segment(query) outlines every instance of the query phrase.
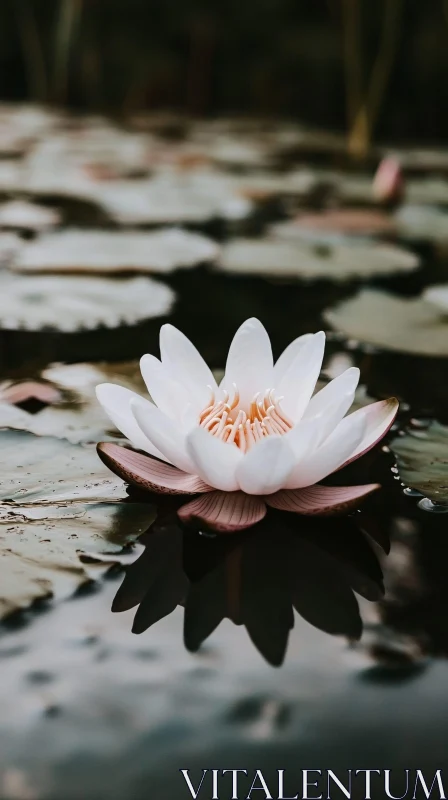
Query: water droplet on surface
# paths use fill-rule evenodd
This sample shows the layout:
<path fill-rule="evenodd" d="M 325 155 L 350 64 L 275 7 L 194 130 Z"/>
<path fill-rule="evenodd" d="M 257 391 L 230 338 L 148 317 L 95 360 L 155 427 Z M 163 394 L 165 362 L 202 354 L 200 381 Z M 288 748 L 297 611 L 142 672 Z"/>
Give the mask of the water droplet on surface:
<path fill-rule="evenodd" d="M 448 505 L 444 505 L 435 503 L 428 498 L 424 497 L 418 504 L 418 507 L 426 511 L 433 513 L 448 513 Z"/>
<path fill-rule="evenodd" d="M 406 487 L 403 492 L 406 496 L 415 497 L 423 497 L 422 493 L 415 489 L 410 487 Z"/>

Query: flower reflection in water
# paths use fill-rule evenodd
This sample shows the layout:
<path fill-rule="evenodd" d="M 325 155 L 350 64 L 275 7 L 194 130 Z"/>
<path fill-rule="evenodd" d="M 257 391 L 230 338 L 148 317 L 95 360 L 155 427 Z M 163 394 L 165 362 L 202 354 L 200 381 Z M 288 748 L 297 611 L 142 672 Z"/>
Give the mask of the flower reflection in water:
<path fill-rule="evenodd" d="M 133 625 L 133 633 L 142 633 L 155 623 L 175 610 L 178 605 L 184 606 L 184 641 L 188 650 L 196 652 L 225 617 L 237 625 L 244 625 L 254 645 L 270 664 L 278 667 L 284 660 L 290 631 L 294 625 L 294 609 L 309 623 L 327 633 L 343 635 L 353 640 L 360 639 L 362 624 L 355 592 L 370 601 L 380 600 L 384 592 L 382 571 L 374 547 L 365 534 L 367 522 L 360 514 L 344 519 L 313 520 L 301 518 L 291 522 L 287 515 L 273 513 L 256 527 L 230 537 L 212 536 L 200 531 L 181 527 L 173 512 L 159 519 L 141 540 L 144 550 L 129 567 L 113 602 L 112 610 L 118 612 L 137 607 Z M 387 552 L 389 539 L 369 528 L 369 532 Z"/>

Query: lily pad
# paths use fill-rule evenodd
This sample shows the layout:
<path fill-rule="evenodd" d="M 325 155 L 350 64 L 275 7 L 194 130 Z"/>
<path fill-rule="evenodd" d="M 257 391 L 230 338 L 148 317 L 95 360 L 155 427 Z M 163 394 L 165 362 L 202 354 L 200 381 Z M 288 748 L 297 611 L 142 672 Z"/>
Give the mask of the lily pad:
<path fill-rule="evenodd" d="M 448 212 L 434 206 L 414 205 L 406 204 L 396 212 L 395 217 L 399 234 L 402 238 L 411 242 L 420 241 L 425 241 L 434 243 L 443 246 L 448 244 Z"/>
<path fill-rule="evenodd" d="M 2 455 L 0 470 L 0 503 L 11 503 L 21 506 L 38 504 L 67 506 L 72 503 L 101 502 L 121 499 L 127 497 L 123 482 L 111 474 L 100 462 L 93 448 L 72 444 L 67 441 L 53 437 L 37 436 L 24 431 L 14 430 L 0 430 L 0 451 Z"/>
<path fill-rule="evenodd" d="M 270 237 L 265 239 L 235 239 L 224 246 L 217 266 L 227 272 L 246 274 L 254 274 L 272 277 L 298 278 L 306 280 L 326 279 L 339 282 L 351 280 L 361 280 L 369 277 L 414 271 L 419 265 L 419 260 L 413 253 L 391 245 L 381 245 L 376 243 L 354 244 L 336 243 L 325 245 L 303 241 L 293 241 Z"/>
<path fill-rule="evenodd" d="M 334 328 L 346 337 L 362 343 L 367 343 L 382 349 L 427 356 L 448 356 L 448 325 L 447 318 L 441 315 L 440 311 L 423 297 L 417 298 L 400 298 L 379 290 L 363 289 L 354 297 L 324 312 L 324 319 Z"/>
<path fill-rule="evenodd" d="M 396 235 L 396 224 L 393 218 L 384 212 L 373 209 L 344 208 L 342 209 L 330 209 L 314 214 L 302 214 L 292 220 L 274 225 L 270 228 L 274 235 L 282 238 L 294 240 L 304 238 L 318 241 L 325 238 L 338 237 L 364 237 L 387 236 Z"/>
<path fill-rule="evenodd" d="M 61 217 L 60 213 L 53 209 L 24 201 L 19 200 L 9 202 L 0 206 L 0 228 L 14 229 L 28 231 L 43 231 L 57 226 L 61 221 Z"/>
<path fill-rule="evenodd" d="M 442 425 L 437 422 L 432 422 L 427 429 L 408 430 L 405 435 L 395 437 L 389 445 L 397 459 L 397 464 L 401 480 L 408 486 L 416 490 L 430 499 L 433 503 L 446 505 L 448 511 L 448 427 Z"/>
<path fill-rule="evenodd" d="M 50 366 L 42 373 L 42 377 L 49 382 L 46 386 L 59 394 L 59 400 L 55 399 L 37 413 L 31 413 L 4 402 L 0 402 L 0 426 L 26 430 L 40 436 L 53 436 L 66 439 L 74 443 L 95 443 L 99 441 L 122 441 L 122 434 L 115 429 L 96 398 L 95 388 L 99 383 L 108 382 L 117 383 L 133 391 L 140 393 L 147 392 L 141 377 L 138 362 L 128 362 L 121 364 L 73 364 L 69 365 L 59 364 Z M 20 384 L 13 384 L 8 387 L 10 393 L 20 390 Z M 0 394 L 0 400 L 6 398 Z"/>
<path fill-rule="evenodd" d="M 443 314 L 448 315 L 448 284 L 443 284 L 441 285 L 435 285 L 427 288 L 423 293 L 424 300 L 436 307 L 437 310 Z"/>
<path fill-rule="evenodd" d="M 0 266 L 2 267 L 11 265 L 14 259 L 18 254 L 23 246 L 23 242 L 17 234 L 6 232 L 0 232 Z"/>
<path fill-rule="evenodd" d="M 0 618 L 20 609 L 26 608 L 35 600 L 55 596 L 59 599 L 68 596 L 81 585 L 91 580 L 92 572 L 79 558 L 82 552 L 108 554 L 108 562 L 113 562 L 125 545 L 133 542 L 148 529 L 154 518 L 154 512 L 150 504 L 130 503 L 101 503 L 88 505 L 77 504 L 70 515 L 61 516 L 59 507 L 47 507 L 44 520 L 31 516 L 26 508 L 13 513 L 6 509 L 0 509 Z"/>
<path fill-rule="evenodd" d="M 68 332 L 96 329 L 100 327 L 115 328 L 125 325 L 131 325 L 143 320 L 166 315 L 173 305 L 174 293 L 169 287 L 148 277 L 114 279 L 85 276 L 22 276 L 3 273 L 0 277 L 0 328 L 7 330 L 24 330 L 35 331 L 47 329 Z"/>
<path fill-rule="evenodd" d="M 218 256 L 218 246 L 210 239 L 201 235 L 177 229 L 170 229 L 153 232 L 121 232 L 85 231 L 71 229 L 45 235 L 27 245 L 22 251 L 15 265 L 16 270 L 30 272 L 82 272 L 99 273 L 133 271 L 154 272 L 169 272 L 181 267 L 192 267 L 200 263 L 212 261 Z"/>
<path fill-rule="evenodd" d="M 405 195 L 408 202 L 412 204 L 442 204 L 440 205 L 448 204 L 448 180 L 442 178 L 432 177 L 424 178 L 407 181 L 405 187 Z"/>
<path fill-rule="evenodd" d="M 214 219 L 235 220 L 244 219 L 252 210 L 251 202 L 239 194 L 231 185 L 225 174 L 206 170 L 197 170 L 185 172 L 164 172 L 149 180 L 109 182 L 97 187 L 95 198 L 98 203 L 113 220 L 123 225 L 152 224 L 204 223 Z"/>

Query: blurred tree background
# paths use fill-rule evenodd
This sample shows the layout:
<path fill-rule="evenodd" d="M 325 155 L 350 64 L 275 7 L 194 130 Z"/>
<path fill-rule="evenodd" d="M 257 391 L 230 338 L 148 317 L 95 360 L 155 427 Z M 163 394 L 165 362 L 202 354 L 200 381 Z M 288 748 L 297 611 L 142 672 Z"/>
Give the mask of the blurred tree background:
<path fill-rule="evenodd" d="M 13 0 L 2 0 L 0 11 L 0 95 L 3 100 L 30 100 L 63 103 L 75 108 L 124 114 L 142 109 L 174 109 L 196 114 L 230 113 L 285 116 L 328 127 L 345 128 L 357 139 L 444 140 L 448 133 L 448 0 L 243 0 Z"/>

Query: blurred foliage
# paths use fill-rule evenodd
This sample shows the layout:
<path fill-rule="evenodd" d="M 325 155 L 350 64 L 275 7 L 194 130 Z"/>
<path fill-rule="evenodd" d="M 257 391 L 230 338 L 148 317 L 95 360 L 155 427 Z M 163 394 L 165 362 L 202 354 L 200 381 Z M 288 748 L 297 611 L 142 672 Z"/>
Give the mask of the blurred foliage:
<path fill-rule="evenodd" d="M 67 103 L 75 107 L 124 113 L 138 109 L 174 108 L 196 113 L 230 112 L 290 115 L 314 123 L 343 127 L 352 128 L 374 80 L 383 84 L 376 100 L 375 120 L 379 137 L 442 138 L 448 133 L 447 94 L 448 54 L 448 0 L 347 0 L 171 0 L 2 0 L 0 11 L 0 96 L 4 99 L 29 99 Z"/>

